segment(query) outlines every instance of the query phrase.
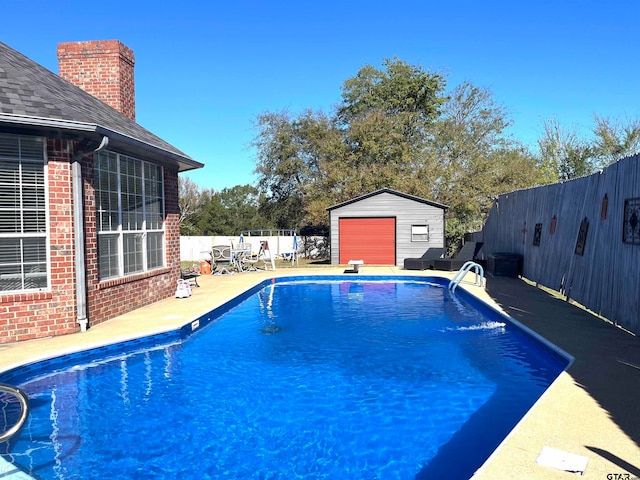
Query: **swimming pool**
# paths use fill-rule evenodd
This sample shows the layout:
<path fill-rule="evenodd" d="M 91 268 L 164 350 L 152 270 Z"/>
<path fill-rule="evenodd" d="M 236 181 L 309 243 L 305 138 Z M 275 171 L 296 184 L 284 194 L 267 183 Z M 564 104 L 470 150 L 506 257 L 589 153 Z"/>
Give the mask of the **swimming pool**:
<path fill-rule="evenodd" d="M 39 478 L 468 478 L 478 468 L 566 365 L 568 361 L 462 291 L 451 297 L 441 279 L 360 277 L 355 281 L 329 277 L 298 277 L 265 282 L 227 305 L 174 332 L 41 362 L 2 374 L 0 381 L 17 384 L 30 394 L 32 411 L 28 422 L 15 440 L 1 445 L 3 456 Z"/>

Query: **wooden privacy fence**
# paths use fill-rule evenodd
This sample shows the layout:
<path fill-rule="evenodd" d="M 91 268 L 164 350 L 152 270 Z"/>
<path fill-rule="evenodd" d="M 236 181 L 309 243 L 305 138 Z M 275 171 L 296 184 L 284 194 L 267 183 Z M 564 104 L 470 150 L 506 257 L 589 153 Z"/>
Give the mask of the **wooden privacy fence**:
<path fill-rule="evenodd" d="M 557 184 L 517 191 L 502 195 L 495 201 L 483 229 L 484 255 L 501 252 L 517 253 L 523 256 L 522 274 L 526 278 L 563 293 L 593 311 L 635 333 L 640 333 L 640 154 L 617 161 L 599 173 Z"/>

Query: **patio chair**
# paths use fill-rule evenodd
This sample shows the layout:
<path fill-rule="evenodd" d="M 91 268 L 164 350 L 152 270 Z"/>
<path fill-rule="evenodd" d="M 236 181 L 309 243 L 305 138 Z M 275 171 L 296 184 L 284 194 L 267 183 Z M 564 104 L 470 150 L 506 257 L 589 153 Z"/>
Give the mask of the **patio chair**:
<path fill-rule="evenodd" d="M 270 265 L 272 270 L 276 270 L 275 264 L 275 260 L 274 255 L 271 253 L 268 242 L 269 241 L 265 240 L 260 242 L 260 249 L 257 257 L 263 261 L 265 270 L 268 270 Z"/>
<path fill-rule="evenodd" d="M 299 266 L 299 258 L 300 254 L 298 241 L 296 233 L 294 234 L 292 243 L 292 247 L 290 251 L 282 253 L 279 255 L 284 261 L 288 261 L 292 264 L 290 265 L 294 267 L 297 262 Z"/>
<path fill-rule="evenodd" d="M 445 252 L 444 248 L 433 247 L 426 250 L 422 257 L 418 258 L 404 258 L 404 270 L 420 270 L 433 269 L 435 259 L 441 259 Z"/>
<path fill-rule="evenodd" d="M 231 246 L 227 245 L 218 245 L 212 247 L 212 273 L 217 275 L 222 274 L 226 274 L 233 273 L 233 261 L 231 253 Z"/>
<path fill-rule="evenodd" d="M 438 259 L 434 260 L 433 269 L 447 271 L 457 271 L 468 261 L 475 261 L 479 252 L 483 245 L 483 242 L 466 242 L 456 256 L 452 258 Z"/>
<path fill-rule="evenodd" d="M 252 255 L 252 245 L 249 243 L 238 243 L 238 244 L 232 248 L 231 253 L 233 262 L 235 267 L 238 272 L 249 271 L 256 271 L 257 255 Z"/>

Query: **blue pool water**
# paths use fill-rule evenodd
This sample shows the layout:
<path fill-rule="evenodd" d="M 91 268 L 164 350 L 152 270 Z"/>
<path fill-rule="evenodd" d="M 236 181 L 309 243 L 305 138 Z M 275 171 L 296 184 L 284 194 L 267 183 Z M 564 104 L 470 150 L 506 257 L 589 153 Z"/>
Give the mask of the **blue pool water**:
<path fill-rule="evenodd" d="M 0 446 L 3 457 L 34 477 L 44 479 L 126 478 L 333 479 L 468 479 L 564 368 L 568 361 L 462 291 L 453 296 L 438 281 L 361 278 L 351 281 L 315 278 L 268 282 L 225 307 L 202 317 L 193 335 L 190 326 L 174 332 L 23 367 L 0 376 L 0 381 L 17 384 L 31 396 L 31 415 L 18 436 Z M 16 406 L 4 403 L 5 416 L 10 420 Z"/>

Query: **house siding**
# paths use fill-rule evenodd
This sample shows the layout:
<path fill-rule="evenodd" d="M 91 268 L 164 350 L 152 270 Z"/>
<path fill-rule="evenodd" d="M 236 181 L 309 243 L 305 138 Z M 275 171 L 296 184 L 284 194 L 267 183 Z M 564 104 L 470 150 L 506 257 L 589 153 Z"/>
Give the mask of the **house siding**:
<path fill-rule="evenodd" d="M 339 222 L 339 218 L 376 217 L 396 217 L 396 265 L 403 265 L 405 258 L 419 257 L 430 247 L 444 247 L 445 243 L 444 230 L 444 209 L 439 207 L 388 192 L 383 192 L 330 210 L 331 246 L 331 264 L 339 264 Z M 411 242 L 411 225 L 429 225 L 429 242 Z"/>

